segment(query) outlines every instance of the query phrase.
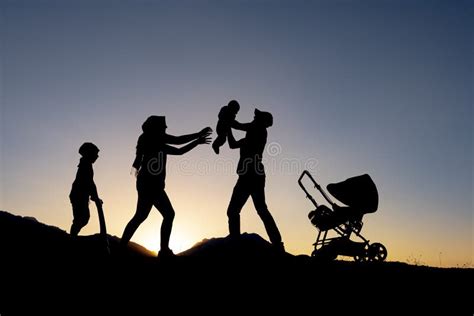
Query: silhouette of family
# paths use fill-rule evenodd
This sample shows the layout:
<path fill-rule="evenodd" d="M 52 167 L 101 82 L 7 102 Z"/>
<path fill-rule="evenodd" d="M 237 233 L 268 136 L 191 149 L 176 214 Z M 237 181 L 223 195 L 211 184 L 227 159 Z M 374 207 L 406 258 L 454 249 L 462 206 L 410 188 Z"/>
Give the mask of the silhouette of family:
<path fill-rule="evenodd" d="M 202 144 L 210 144 L 212 129 L 207 127 L 196 133 L 178 136 L 170 135 L 166 133 L 167 126 L 165 116 L 153 116 L 147 118 L 142 125 L 142 133 L 137 140 L 135 160 L 132 165 L 136 178 L 136 187 L 138 194 L 137 204 L 135 213 L 124 229 L 120 244 L 124 249 L 140 225 L 148 216 L 154 205 L 163 217 L 161 228 L 160 250 L 157 257 L 166 258 L 175 256 L 169 245 L 175 211 L 165 189 L 167 155 L 182 155 Z M 262 220 L 273 247 L 280 252 L 285 252 L 281 236 L 276 224 L 266 205 L 265 196 L 265 174 L 262 158 L 267 139 L 267 129 L 273 125 L 273 117 L 269 112 L 265 112 L 255 109 L 253 122 L 241 123 L 235 119 L 241 105 L 235 100 L 231 100 L 228 104 L 220 109 L 216 131 L 218 136 L 211 145 L 215 153 L 219 155 L 219 149 L 227 140 L 230 149 L 240 149 L 240 157 L 237 168 L 238 179 L 233 191 L 227 210 L 229 233 L 229 238 L 236 239 L 240 236 L 240 213 L 247 200 L 251 196 L 257 212 Z M 70 232 L 71 236 L 76 237 L 80 231 L 88 222 L 90 216 L 89 205 L 89 198 L 96 203 L 101 223 L 101 233 L 105 233 L 105 221 L 102 212 L 102 201 L 98 195 L 96 186 L 93 179 L 93 171 L 92 164 L 97 160 L 99 150 L 97 146 L 88 142 L 79 147 L 79 153 L 82 157 L 78 166 L 77 174 L 72 186 L 70 197 L 73 213 L 73 221 Z M 245 137 L 239 140 L 235 140 L 231 129 L 246 131 Z M 179 148 L 171 145 L 185 145 Z"/>

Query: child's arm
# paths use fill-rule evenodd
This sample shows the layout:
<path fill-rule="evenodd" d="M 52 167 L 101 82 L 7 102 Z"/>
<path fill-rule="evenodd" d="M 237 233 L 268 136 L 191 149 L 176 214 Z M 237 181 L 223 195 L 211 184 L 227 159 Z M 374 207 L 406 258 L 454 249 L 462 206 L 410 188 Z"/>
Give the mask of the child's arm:
<path fill-rule="evenodd" d="M 212 129 L 210 127 L 206 127 L 199 132 L 197 133 L 189 134 L 185 135 L 177 136 L 166 134 L 165 137 L 165 143 L 170 144 L 179 145 L 187 143 L 196 139 L 200 137 L 204 137 L 209 135 L 212 133 Z"/>
<path fill-rule="evenodd" d="M 94 175 L 92 167 L 92 165 L 89 166 L 91 167 L 87 168 L 87 170 L 88 175 L 87 176 L 89 180 L 89 187 L 90 199 L 93 201 L 98 202 L 102 204 L 102 200 L 99 198 L 96 185 L 95 184 L 93 177 Z"/>
<path fill-rule="evenodd" d="M 245 138 L 243 138 L 238 141 L 236 141 L 233 135 L 232 130 L 229 130 L 229 132 L 227 136 L 228 143 L 230 148 L 232 149 L 241 148 L 245 141 Z"/>
<path fill-rule="evenodd" d="M 200 144 L 209 144 L 211 139 L 211 138 L 207 136 L 203 136 L 201 137 L 200 137 L 194 141 L 180 148 L 172 147 L 174 146 L 165 145 L 165 151 L 167 154 L 174 155 L 182 155 L 188 152 Z"/>
<path fill-rule="evenodd" d="M 92 164 L 84 163 L 80 163 L 75 181 L 78 181 L 79 184 L 78 189 L 82 195 L 86 195 L 93 201 L 100 201 L 98 195 L 96 186 L 93 179 L 94 174 Z"/>
<path fill-rule="evenodd" d="M 93 180 L 92 179 L 91 189 L 91 193 L 90 197 L 92 201 L 99 202 L 101 205 L 102 203 L 102 201 L 99 197 L 97 192 L 97 188 Z"/>

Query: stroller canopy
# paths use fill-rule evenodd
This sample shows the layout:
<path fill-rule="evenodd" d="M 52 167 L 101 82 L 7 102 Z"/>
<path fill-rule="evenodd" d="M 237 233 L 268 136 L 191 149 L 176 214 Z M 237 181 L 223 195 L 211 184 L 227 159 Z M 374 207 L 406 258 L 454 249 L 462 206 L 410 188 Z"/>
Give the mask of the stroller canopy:
<path fill-rule="evenodd" d="M 368 174 L 358 176 L 349 178 L 344 181 L 327 185 L 327 189 L 335 198 L 348 206 L 359 210 L 365 213 L 372 213 L 376 211 L 378 207 L 378 192 L 376 186 Z"/>

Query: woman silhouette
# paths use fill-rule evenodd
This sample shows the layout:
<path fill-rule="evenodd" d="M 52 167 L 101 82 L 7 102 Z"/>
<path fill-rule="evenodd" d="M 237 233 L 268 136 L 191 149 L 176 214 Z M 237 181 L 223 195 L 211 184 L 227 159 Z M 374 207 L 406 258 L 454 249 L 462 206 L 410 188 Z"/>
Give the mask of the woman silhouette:
<path fill-rule="evenodd" d="M 191 150 L 200 144 L 209 144 L 211 140 L 209 136 L 212 131 L 210 127 L 205 128 L 198 133 L 180 136 L 167 135 L 165 131 L 167 127 L 164 116 L 149 116 L 142 126 L 143 132 L 138 139 L 136 151 L 136 156 L 133 166 L 135 168 L 137 177 L 136 187 L 138 192 L 138 199 L 136 213 L 126 226 L 121 239 L 121 245 L 125 246 L 129 241 L 138 227 L 147 217 L 151 211 L 152 205 L 156 207 L 163 217 L 163 221 L 161 227 L 161 242 L 159 256 L 161 257 L 174 256 L 173 252 L 169 247 L 169 242 L 175 213 L 170 201 L 165 191 L 166 165 L 167 155 L 181 155 Z M 192 141 L 192 142 L 180 148 L 173 147 L 168 144 L 182 144 Z"/>

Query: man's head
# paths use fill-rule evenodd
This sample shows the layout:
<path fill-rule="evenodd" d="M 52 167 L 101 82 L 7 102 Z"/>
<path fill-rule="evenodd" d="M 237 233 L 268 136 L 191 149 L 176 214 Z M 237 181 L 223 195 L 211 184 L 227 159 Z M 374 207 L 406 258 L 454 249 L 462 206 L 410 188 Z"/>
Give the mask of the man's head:
<path fill-rule="evenodd" d="M 255 109 L 254 114 L 254 121 L 259 125 L 261 125 L 267 128 L 273 125 L 273 117 L 271 113 L 258 110 L 259 109 Z"/>

